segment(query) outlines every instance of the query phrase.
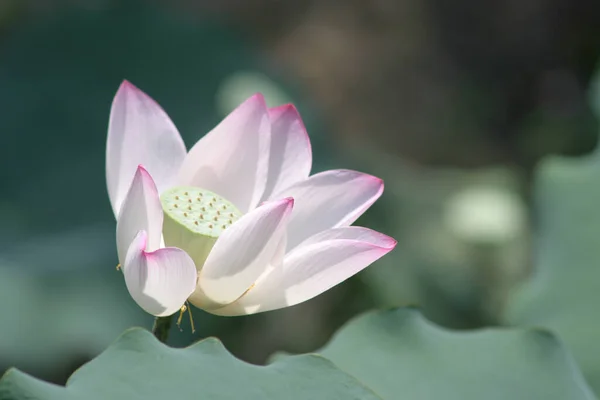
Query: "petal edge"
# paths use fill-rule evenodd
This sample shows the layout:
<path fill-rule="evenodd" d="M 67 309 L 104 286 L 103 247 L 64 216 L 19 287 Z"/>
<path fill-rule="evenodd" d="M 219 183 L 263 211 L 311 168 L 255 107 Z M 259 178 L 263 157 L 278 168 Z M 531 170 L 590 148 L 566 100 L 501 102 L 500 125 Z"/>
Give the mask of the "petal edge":
<path fill-rule="evenodd" d="M 262 197 L 263 201 L 272 199 L 272 195 L 282 191 L 282 190 L 308 178 L 312 167 L 312 151 L 309 137 L 300 115 L 295 107 L 291 104 L 288 104 L 269 109 L 272 131 L 268 173 L 266 186 Z"/>
<path fill-rule="evenodd" d="M 177 129 L 163 109 L 149 96 L 128 81 L 123 81 L 114 97 L 111 107 L 107 139 L 106 156 L 106 169 L 107 187 L 114 214 L 117 216 L 138 164 L 144 164 L 153 176 L 160 192 L 169 187 L 175 177 L 186 154 L 186 149 L 183 141 Z"/>
<path fill-rule="evenodd" d="M 333 228 L 348 226 L 358 219 L 383 193 L 384 185 L 382 180 L 374 176 L 351 170 L 329 170 L 314 175 L 303 181 L 284 190 L 274 197 L 293 197 L 297 202 L 289 224 L 288 235 L 288 250 L 292 249 L 314 234 Z"/>
<path fill-rule="evenodd" d="M 128 250 L 125 262 L 122 267 L 126 285 L 131 296 L 144 311 L 156 316 L 166 316 L 171 315 L 178 311 L 195 289 L 197 277 L 195 265 L 189 256 L 182 250 L 175 248 L 163 248 L 150 253 L 145 251 L 147 236 L 146 232 L 140 231 L 133 240 Z"/>
<path fill-rule="evenodd" d="M 178 184 L 195 186 L 210 190 L 224 197 L 236 205 L 239 210 L 245 213 L 254 208 L 259 201 L 266 185 L 271 132 L 267 108 L 263 96 L 259 94 L 255 94 L 239 106 L 191 148 L 182 165 L 178 177 Z"/>
<path fill-rule="evenodd" d="M 276 255 L 281 252 L 280 246 L 293 205 L 293 199 L 289 198 L 265 204 L 247 214 L 222 233 L 215 244 L 199 274 L 199 280 L 197 293 L 189 299 L 194 304 L 202 308 L 213 308 L 220 305 L 231 303 L 244 294 L 269 267 Z"/>
<path fill-rule="evenodd" d="M 219 315 L 242 315 L 263 312 L 295 305 L 311 299 L 351 277 L 394 249 L 396 242 L 393 238 L 370 229 L 359 227 L 343 227 L 319 233 L 320 239 L 309 240 L 295 249 L 285 257 L 283 268 L 274 270 L 246 294 L 231 305 L 210 312 Z"/>
<path fill-rule="evenodd" d="M 129 189 L 121 207 L 117 221 L 116 235 L 118 256 L 121 263 L 124 263 L 127 252 L 131 242 L 137 233 L 141 230 L 147 231 L 148 236 L 147 244 L 148 246 L 145 250 L 152 251 L 156 249 L 160 246 L 162 232 L 163 216 L 162 206 L 160 202 L 158 191 L 153 179 L 143 166 L 139 165 L 136 171 Z"/>

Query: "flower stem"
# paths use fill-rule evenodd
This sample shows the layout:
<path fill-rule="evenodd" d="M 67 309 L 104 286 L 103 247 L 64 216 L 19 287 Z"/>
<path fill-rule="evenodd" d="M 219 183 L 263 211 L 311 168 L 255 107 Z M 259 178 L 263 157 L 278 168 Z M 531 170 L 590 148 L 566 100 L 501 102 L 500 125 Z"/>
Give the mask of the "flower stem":
<path fill-rule="evenodd" d="M 171 316 L 161 317 L 156 317 L 153 325 L 152 332 L 157 339 L 161 342 L 166 344 L 171 326 L 172 318 L 172 314 Z"/>

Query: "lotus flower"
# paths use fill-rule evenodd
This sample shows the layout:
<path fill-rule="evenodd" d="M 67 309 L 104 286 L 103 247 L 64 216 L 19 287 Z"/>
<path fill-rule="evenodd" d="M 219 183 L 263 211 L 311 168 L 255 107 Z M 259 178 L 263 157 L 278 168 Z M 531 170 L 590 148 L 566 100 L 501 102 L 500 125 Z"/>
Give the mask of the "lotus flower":
<path fill-rule="evenodd" d="M 312 298 L 354 275 L 393 249 L 396 243 L 394 239 L 369 229 L 349 226 L 373 204 L 383 191 L 383 180 L 366 174 L 347 170 L 330 170 L 310 176 L 312 157 L 309 139 L 299 115 L 291 104 L 268 109 L 261 94 L 250 97 L 200 140 L 188 152 L 175 126 L 162 108 L 143 92 L 125 80 L 120 87 L 112 104 L 107 140 L 106 167 L 108 193 L 117 222 L 116 232 L 118 257 L 128 290 L 140 307 L 154 316 L 167 316 L 179 311 L 186 301 L 216 315 L 241 315 L 267 311 L 297 304 Z"/>

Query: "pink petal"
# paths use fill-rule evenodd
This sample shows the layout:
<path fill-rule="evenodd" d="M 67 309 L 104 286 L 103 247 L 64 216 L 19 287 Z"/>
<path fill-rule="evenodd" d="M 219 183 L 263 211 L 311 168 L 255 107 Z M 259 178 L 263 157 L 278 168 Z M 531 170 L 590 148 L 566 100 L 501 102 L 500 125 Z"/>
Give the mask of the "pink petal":
<path fill-rule="evenodd" d="M 268 113 L 264 99 L 262 95 L 256 94 L 243 103 L 231 113 L 215 128 L 195 144 L 185 159 L 181 168 L 179 176 L 179 184 L 200 187 L 214 192 L 232 202 L 241 212 L 246 212 L 254 207 L 260 199 L 266 185 L 270 140 L 270 123 Z"/>
<path fill-rule="evenodd" d="M 116 217 L 138 165 L 143 164 L 153 176 L 160 192 L 168 188 L 174 179 L 186 154 L 185 146 L 176 128 L 162 108 L 144 93 L 125 80 L 121 85 L 113 101 L 110 114 L 106 156 L 106 170 L 108 193 Z"/>
<path fill-rule="evenodd" d="M 312 154 L 309 136 L 298 112 L 292 104 L 282 106 L 270 109 L 271 127 L 272 133 L 267 182 L 265 191 L 262 197 L 263 201 L 269 200 L 273 194 L 308 178 L 312 163 Z"/>
<path fill-rule="evenodd" d="M 197 279 L 196 267 L 190 257 L 182 250 L 175 248 L 165 248 L 152 252 L 145 252 L 147 236 L 145 231 L 140 231 L 136 236 L 129 247 L 125 261 L 122 268 L 128 290 L 133 298 L 143 310 L 155 316 L 168 316 L 178 311 L 195 288 Z"/>
<path fill-rule="evenodd" d="M 216 242 L 199 274 L 199 282 L 197 291 L 189 300 L 200 308 L 208 308 L 233 302 L 252 286 L 257 279 L 267 270 L 273 261 L 281 251 L 281 244 L 285 234 L 286 225 L 293 206 L 293 199 L 288 198 L 274 202 L 266 203 L 247 214 L 222 233 Z"/>
<path fill-rule="evenodd" d="M 314 236 L 285 256 L 283 268 L 274 270 L 260 281 L 246 294 L 234 303 L 223 308 L 210 311 L 219 315 L 238 315 L 262 312 L 294 305 L 309 300 L 354 275 L 392 250 L 396 244 L 395 240 L 383 234 L 361 227 L 341 227 L 322 232 Z"/>
<path fill-rule="evenodd" d="M 373 176 L 350 170 L 330 170 L 311 176 L 306 180 L 290 187 L 277 194 L 274 198 L 291 197 L 295 198 L 295 207 L 288 228 L 288 249 L 292 249 L 304 240 L 317 233 L 332 228 L 350 225 L 362 214 L 379 198 L 383 191 L 383 181 Z"/>
<path fill-rule="evenodd" d="M 138 166 L 118 216 L 116 238 L 117 236 L 117 246 L 119 261 L 124 264 L 125 257 L 132 241 L 136 235 L 141 230 L 147 231 L 147 251 L 152 251 L 156 249 L 160 246 L 162 232 L 163 214 L 158 192 L 155 184 L 151 176 L 142 166 Z"/>

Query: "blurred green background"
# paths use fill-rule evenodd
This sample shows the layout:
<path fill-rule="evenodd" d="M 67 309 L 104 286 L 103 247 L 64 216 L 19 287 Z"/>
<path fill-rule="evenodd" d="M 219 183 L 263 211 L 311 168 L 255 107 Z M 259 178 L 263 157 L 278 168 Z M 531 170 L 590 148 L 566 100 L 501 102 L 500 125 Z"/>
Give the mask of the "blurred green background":
<path fill-rule="evenodd" d="M 128 326 L 150 327 L 153 321 L 130 300 L 121 275 L 115 271 L 114 221 L 105 188 L 104 153 L 110 102 L 122 79 L 128 79 L 161 103 L 178 127 L 189 147 L 245 98 L 256 91 L 264 93 L 270 106 L 292 101 L 299 108 L 311 136 L 314 153 L 313 172 L 331 168 L 353 168 L 382 177 L 387 185 L 384 195 L 357 223 L 394 236 L 399 242 L 395 251 L 349 281 L 307 303 L 288 309 L 248 317 L 220 318 L 195 310 L 196 333 L 192 335 L 187 321 L 170 335 L 170 344 L 181 347 L 206 336 L 218 336 L 230 351 L 244 360 L 261 364 L 275 351 L 308 352 L 321 347 L 338 327 L 361 310 L 417 303 L 428 318 L 449 328 L 464 329 L 501 324 L 508 296 L 532 273 L 537 211 L 532 202 L 533 173 L 540 159 L 549 154 L 584 155 L 596 146 L 598 125 L 587 96 L 600 51 L 600 3 L 589 0 L 548 0 L 484 3 L 468 0 L 445 2 L 434 0 L 311 0 L 300 2 L 269 0 L 176 1 L 56 0 L 0 0 L 0 302 L 0 373 L 11 365 L 46 380 L 62 383 L 74 369 L 104 349 Z"/>

